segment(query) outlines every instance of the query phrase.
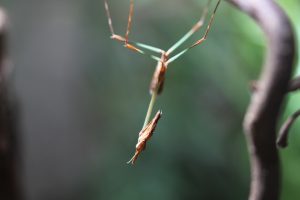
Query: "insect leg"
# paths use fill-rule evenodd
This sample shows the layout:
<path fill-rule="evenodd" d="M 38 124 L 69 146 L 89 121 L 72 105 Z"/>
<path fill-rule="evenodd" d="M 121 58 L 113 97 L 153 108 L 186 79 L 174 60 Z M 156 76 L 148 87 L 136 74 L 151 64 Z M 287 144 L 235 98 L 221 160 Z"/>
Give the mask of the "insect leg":
<path fill-rule="evenodd" d="M 199 20 L 187 33 L 172 46 L 169 49 L 166 53 L 168 55 L 169 55 L 181 45 L 188 39 L 203 26 L 205 19 L 208 13 L 208 8 L 211 2 L 211 0 L 208 0 L 208 1 L 202 12 L 202 14 Z"/>
<path fill-rule="evenodd" d="M 207 38 L 209 31 L 210 33 L 211 26 L 214 20 L 217 9 L 221 1 L 222 0 L 218 0 L 218 1 L 213 12 L 211 16 L 208 24 L 204 34 L 202 37 L 189 47 L 183 50 L 174 56 L 170 58 L 167 62 L 167 64 L 171 63 L 172 62 L 181 56 L 189 50 L 194 47 L 199 45 L 204 42 Z"/>
<path fill-rule="evenodd" d="M 217 9 L 221 1 L 222 0 L 218 0 L 218 1 L 212 15 L 211 16 L 210 20 L 205 32 L 204 36 L 198 40 L 192 45 L 189 47 L 192 48 L 200 44 L 204 41 L 205 41 L 210 30 L 212 24 L 214 20 Z"/>
<path fill-rule="evenodd" d="M 112 20 L 108 4 L 107 0 L 104 0 L 104 5 L 108 21 L 109 28 L 111 33 L 111 39 L 121 42 L 123 42 L 125 43 L 125 47 L 138 53 L 150 56 L 153 59 L 157 61 L 161 59 L 151 54 L 149 54 L 142 50 L 143 49 L 148 50 L 154 53 L 161 53 L 164 51 L 158 48 L 145 44 L 139 42 L 129 41 L 128 38 L 130 30 L 133 12 L 133 0 L 131 0 L 130 9 L 128 20 L 127 31 L 126 29 L 126 34 L 125 39 L 123 36 L 115 34 L 112 22 Z"/>
<path fill-rule="evenodd" d="M 130 6 L 128 20 L 126 32 L 125 39 L 125 46 L 128 42 L 128 39 L 131 27 L 132 22 L 132 18 L 134 9 L 134 4 L 133 0 L 130 0 Z"/>

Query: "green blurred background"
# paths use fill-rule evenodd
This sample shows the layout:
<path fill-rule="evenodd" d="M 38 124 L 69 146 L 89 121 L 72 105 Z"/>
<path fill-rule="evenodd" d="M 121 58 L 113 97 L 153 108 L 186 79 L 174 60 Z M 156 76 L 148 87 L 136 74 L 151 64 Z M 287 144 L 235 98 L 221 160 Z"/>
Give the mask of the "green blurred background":
<path fill-rule="evenodd" d="M 162 109 L 163 116 L 146 150 L 137 161 L 135 166 L 127 165 L 126 161 L 133 155 L 138 133 L 142 125 L 149 100 L 148 86 L 156 63 L 148 58 L 129 51 L 116 42 L 109 39 L 110 35 L 102 0 L 25 0 L 1 0 L 1 4 L 7 11 L 10 17 L 10 52 L 15 68 L 11 76 L 13 85 L 20 108 L 20 132 L 22 164 L 22 183 L 27 200 L 138 200 L 162 200 L 203 199 L 215 200 L 224 199 L 233 200 L 247 199 L 249 187 L 249 161 L 242 126 L 243 117 L 250 99 L 249 82 L 258 78 L 265 51 L 265 41 L 262 32 L 251 19 L 224 1 L 220 6 L 208 40 L 169 66 L 163 94 L 158 98 L 155 110 Z M 166 49 L 181 37 L 198 19 L 206 1 L 200 0 L 180 1 L 136 0 L 131 39 Z M 290 147 L 281 152 L 283 175 L 282 200 L 294 200 L 299 198 L 300 173 L 300 123 L 296 123 L 291 130 Z M 116 33 L 124 35 L 129 5 L 129 1 L 109 0 Z M 300 37 L 300 2 L 296 0 L 278 0 L 293 22 L 296 34 Z M 300 94 L 289 95 L 281 121 L 294 111 L 300 107 Z M 203 29 L 185 44 L 188 45 L 203 35 Z M 300 66 L 295 71 L 295 76 L 300 74 Z"/>

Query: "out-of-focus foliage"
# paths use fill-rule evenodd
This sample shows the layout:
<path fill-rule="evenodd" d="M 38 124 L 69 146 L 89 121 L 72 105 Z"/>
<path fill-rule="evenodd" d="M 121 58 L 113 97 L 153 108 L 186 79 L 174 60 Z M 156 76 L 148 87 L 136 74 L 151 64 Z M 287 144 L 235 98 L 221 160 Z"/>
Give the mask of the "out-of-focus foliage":
<path fill-rule="evenodd" d="M 226 2 L 222 2 L 207 41 L 170 65 L 168 69 L 164 91 L 158 99 L 156 109 L 162 109 L 163 115 L 154 135 L 135 165 L 131 166 L 126 164 L 133 152 L 138 133 L 142 125 L 149 99 L 148 86 L 156 63 L 147 58 L 129 51 L 116 42 L 109 39 L 109 31 L 102 0 L 64 0 L 60 1 L 20 0 L 2 0 L 1 4 L 6 8 L 10 16 L 11 26 L 11 55 L 15 68 L 13 79 L 20 108 L 20 136 L 22 140 L 23 180 L 26 197 L 31 200 L 83 200 L 153 199 L 162 200 L 202 199 L 219 200 L 247 199 L 249 184 L 249 169 L 248 156 L 242 128 L 242 120 L 250 98 L 249 82 L 258 78 L 263 59 L 265 47 L 265 40 L 261 31 L 249 17 L 236 10 Z M 182 36 L 198 19 L 206 1 L 198 0 L 183 1 L 177 0 L 136 0 L 131 39 L 166 49 Z M 300 126 L 297 122 L 292 130 L 289 149 L 282 151 L 283 185 L 282 199 L 295 200 L 300 194 L 298 189 L 300 182 L 299 168 Z M 129 6 L 129 1 L 110 0 L 111 13 L 116 32 L 124 35 Z M 279 0 L 294 24 L 296 33 L 300 38 L 300 25 L 299 2 L 295 0 Z M 299 94 L 290 95 L 283 119 L 300 107 Z M 187 42 L 187 46 L 202 36 L 203 30 Z M 300 75 L 299 67 L 294 73 Z"/>

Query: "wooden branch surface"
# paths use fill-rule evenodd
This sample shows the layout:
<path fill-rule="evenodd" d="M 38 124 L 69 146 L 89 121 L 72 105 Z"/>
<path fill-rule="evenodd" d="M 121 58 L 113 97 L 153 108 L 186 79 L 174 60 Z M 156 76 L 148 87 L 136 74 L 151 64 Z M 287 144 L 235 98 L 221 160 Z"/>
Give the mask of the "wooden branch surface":
<path fill-rule="evenodd" d="M 296 91 L 300 89 L 300 77 L 298 77 L 290 81 L 289 88 L 289 92 L 291 92 Z"/>
<path fill-rule="evenodd" d="M 289 19 L 282 9 L 272 0 L 226 0 L 235 6 L 243 12 L 251 16 L 262 29 L 265 35 L 267 43 L 267 49 L 265 61 L 258 84 L 259 90 L 252 95 L 251 101 L 244 119 L 244 127 L 250 156 L 251 168 L 251 187 L 249 197 L 250 200 L 275 200 L 279 199 L 280 193 L 280 166 L 276 144 L 276 127 L 278 118 L 284 97 L 287 91 L 295 58 L 295 44 L 294 33 Z"/>

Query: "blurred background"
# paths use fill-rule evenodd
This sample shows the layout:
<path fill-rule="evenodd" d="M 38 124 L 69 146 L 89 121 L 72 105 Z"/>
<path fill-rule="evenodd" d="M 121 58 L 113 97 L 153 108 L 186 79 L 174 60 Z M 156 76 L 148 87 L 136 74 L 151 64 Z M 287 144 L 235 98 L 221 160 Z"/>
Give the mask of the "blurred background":
<path fill-rule="evenodd" d="M 138 200 L 163 200 L 202 199 L 216 200 L 223 199 L 234 200 L 247 199 L 250 179 L 248 156 L 242 128 L 243 117 L 250 99 L 249 82 L 258 78 L 264 56 L 265 42 L 262 32 L 250 18 L 224 1 L 221 4 L 207 41 L 171 64 L 168 68 L 164 91 L 158 99 L 155 110 L 162 109 L 163 115 L 153 137 L 134 166 L 125 164 L 134 153 L 137 135 L 141 128 L 150 98 L 148 88 L 156 63 L 151 59 L 127 50 L 115 41 L 109 39 L 110 34 L 102 0 L 25 0 L 0 0 L 10 17 L 10 56 L 14 65 L 14 71 L 10 76 L 16 99 L 19 105 L 20 132 L 18 136 L 21 143 L 21 164 L 22 186 L 27 200 Z M 180 1 L 138 0 L 135 5 L 135 12 L 130 39 L 167 49 L 192 27 L 199 17 L 206 1 L 200 0 Z M 283 183 L 282 200 L 296 200 L 299 196 L 300 173 L 300 121 L 292 127 L 289 148 L 280 152 L 283 172 Z M 129 1 L 109 0 L 115 32 L 124 35 L 129 7 Z M 292 21 L 298 38 L 300 38 L 300 2 L 295 0 L 279 0 L 278 2 L 288 14 Z M 293 94 L 287 98 L 285 110 L 281 121 L 300 107 L 300 94 Z M 203 30 L 191 37 L 185 46 L 189 45 L 202 36 Z M 300 74 L 300 65 L 295 70 L 295 76 Z"/>

